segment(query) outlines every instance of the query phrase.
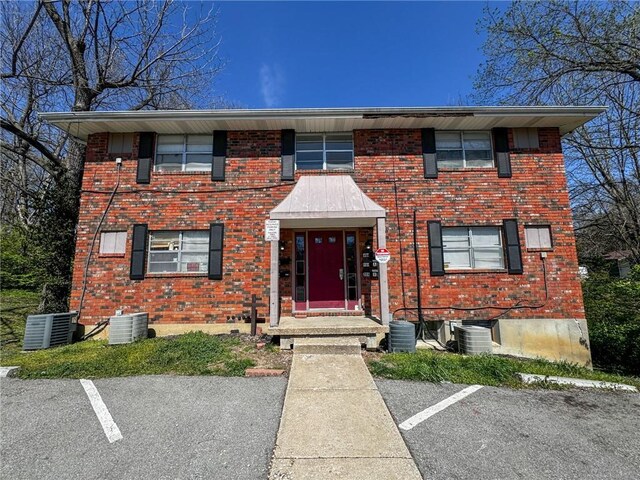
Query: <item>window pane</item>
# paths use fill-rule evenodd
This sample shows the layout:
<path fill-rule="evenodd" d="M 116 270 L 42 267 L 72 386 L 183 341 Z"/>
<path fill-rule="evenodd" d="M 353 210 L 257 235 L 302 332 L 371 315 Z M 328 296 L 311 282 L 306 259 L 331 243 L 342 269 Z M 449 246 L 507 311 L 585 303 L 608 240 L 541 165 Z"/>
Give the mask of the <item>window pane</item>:
<path fill-rule="evenodd" d="M 177 262 L 178 258 L 178 250 L 173 251 L 167 250 L 154 250 L 150 252 L 149 263 L 170 262 Z"/>
<path fill-rule="evenodd" d="M 502 258 L 502 248 L 474 248 L 474 268 L 479 269 L 497 269 L 504 268 L 504 264 Z"/>
<path fill-rule="evenodd" d="M 180 271 L 183 272 L 207 272 L 208 255 L 200 253 L 183 253 L 182 255 Z"/>
<path fill-rule="evenodd" d="M 525 229 L 526 244 L 528 248 L 538 249 L 543 248 L 547 249 L 551 248 L 551 239 L 550 228 L 546 226 L 534 227 L 536 226 L 526 226 Z"/>
<path fill-rule="evenodd" d="M 456 250 L 444 249 L 444 258 L 445 268 L 455 269 L 456 268 L 471 268 L 470 254 L 470 250 Z"/>
<path fill-rule="evenodd" d="M 327 169 L 353 169 L 353 152 L 327 152 L 326 155 Z"/>
<path fill-rule="evenodd" d="M 161 154 L 156 156 L 155 169 L 157 171 L 182 171 L 182 154 Z"/>
<path fill-rule="evenodd" d="M 331 142 L 327 141 L 326 146 L 327 151 L 334 150 L 353 150 L 353 145 L 351 141 L 347 141 L 343 142 L 333 141 Z"/>
<path fill-rule="evenodd" d="M 323 169 L 323 152 L 298 152 L 296 155 L 296 167 L 299 169 Z"/>
<path fill-rule="evenodd" d="M 323 149 L 323 139 L 322 135 L 296 135 L 296 148 L 298 151 L 321 150 Z"/>
<path fill-rule="evenodd" d="M 453 247 L 468 246 L 469 244 L 468 228 L 464 227 L 446 227 L 442 229 L 443 242 L 445 249 L 449 244 Z"/>
<path fill-rule="evenodd" d="M 209 242 L 209 232 L 205 231 L 185 231 L 183 234 L 183 241 L 182 245 L 183 251 L 188 252 L 205 252 L 208 250 Z"/>
<path fill-rule="evenodd" d="M 465 150 L 465 154 L 467 161 L 476 160 L 491 160 L 492 156 L 491 150 Z"/>
<path fill-rule="evenodd" d="M 211 153 L 213 150 L 213 135 L 187 135 L 187 152 L 207 152 Z"/>
<path fill-rule="evenodd" d="M 462 144 L 459 132 L 436 132 L 436 150 L 462 150 Z"/>
<path fill-rule="evenodd" d="M 491 145 L 490 134 L 487 132 L 463 132 L 464 140 L 464 150 L 486 150 L 491 151 Z"/>
<path fill-rule="evenodd" d="M 149 273 L 158 273 L 177 272 L 178 264 L 177 262 L 169 263 L 153 263 L 149 262 Z"/>
<path fill-rule="evenodd" d="M 493 160 L 491 159 L 486 159 L 484 160 L 467 160 L 466 165 L 468 167 L 493 167 Z"/>
<path fill-rule="evenodd" d="M 164 232 L 153 232 L 150 236 L 150 250 L 177 250 L 179 242 L 179 232 Z"/>
<path fill-rule="evenodd" d="M 186 158 L 185 171 L 211 171 L 212 157 L 211 153 L 208 154 L 187 154 Z"/>
<path fill-rule="evenodd" d="M 184 146 L 183 147 L 184 139 L 183 135 L 159 135 L 157 140 L 156 153 L 182 153 Z"/>
<path fill-rule="evenodd" d="M 483 246 L 501 246 L 500 237 L 500 229 L 496 227 L 474 227 L 471 229 L 472 233 L 472 241 L 474 247 Z"/>

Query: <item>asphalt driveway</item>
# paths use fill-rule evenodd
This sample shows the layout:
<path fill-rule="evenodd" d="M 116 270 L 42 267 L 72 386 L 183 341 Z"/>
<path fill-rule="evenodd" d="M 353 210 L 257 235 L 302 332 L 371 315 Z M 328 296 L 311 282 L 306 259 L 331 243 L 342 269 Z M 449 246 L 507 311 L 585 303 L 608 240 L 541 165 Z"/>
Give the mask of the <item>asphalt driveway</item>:
<path fill-rule="evenodd" d="M 433 479 L 509 479 L 617 479 L 637 478 L 640 471 L 640 394 L 632 393 L 574 390 L 559 391 L 523 390 L 483 387 L 406 431 L 401 432 L 424 478 Z M 399 424 L 467 387 L 463 385 L 377 380 L 377 385 L 395 420 Z"/>
<path fill-rule="evenodd" d="M 100 478 L 173 479 L 266 479 L 279 423 L 286 385 L 286 378 L 241 378 L 149 376 L 94 380 L 94 384 L 123 438 L 110 443 L 79 380 L 49 380 L 27 381 L 8 379 L 0 379 L 1 478 L 24 479 L 96 479 Z"/>

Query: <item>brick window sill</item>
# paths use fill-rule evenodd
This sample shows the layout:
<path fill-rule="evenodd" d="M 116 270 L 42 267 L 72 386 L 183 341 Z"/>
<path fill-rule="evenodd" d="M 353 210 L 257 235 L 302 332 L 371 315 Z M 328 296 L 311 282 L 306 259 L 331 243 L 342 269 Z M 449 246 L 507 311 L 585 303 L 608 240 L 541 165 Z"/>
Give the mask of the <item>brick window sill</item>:
<path fill-rule="evenodd" d="M 528 248 L 525 250 L 529 253 L 535 253 L 552 252 L 553 250 L 553 248 Z"/>
<path fill-rule="evenodd" d="M 178 273 L 172 272 L 170 273 L 156 273 L 148 274 L 150 273 L 145 274 L 145 279 L 148 278 L 206 278 L 209 274 L 200 272 L 190 273 L 186 272 Z"/>
<path fill-rule="evenodd" d="M 210 171 L 153 171 L 152 173 L 153 175 L 164 176 L 208 176 L 212 175 Z"/>
<path fill-rule="evenodd" d="M 125 257 L 125 253 L 101 253 L 97 256 L 100 258 L 123 258 Z"/>
<path fill-rule="evenodd" d="M 508 273 L 508 269 L 445 269 L 445 274 L 496 274 Z"/>
<path fill-rule="evenodd" d="M 469 167 L 467 168 L 438 168 L 438 172 L 454 173 L 454 172 L 458 173 L 471 172 L 497 172 L 497 167 Z"/>

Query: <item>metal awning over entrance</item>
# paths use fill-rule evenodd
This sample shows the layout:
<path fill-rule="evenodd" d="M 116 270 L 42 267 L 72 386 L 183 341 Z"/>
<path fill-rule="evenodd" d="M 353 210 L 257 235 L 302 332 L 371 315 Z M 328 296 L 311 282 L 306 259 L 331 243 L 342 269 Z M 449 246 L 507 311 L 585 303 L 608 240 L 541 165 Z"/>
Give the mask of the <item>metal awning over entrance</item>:
<path fill-rule="evenodd" d="M 360 189 L 349 175 L 309 175 L 300 177 L 293 189 L 285 199 L 269 213 L 271 220 L 279 220 L 281 228 L 317 229 L 337 229 L 360 227 L 375 227 L 377 248 L 386 248 L 386 210 L 371 199 Z M 279 320 L 279 247 L 277 241 L 271 241 L 270 256 L 270 327 L 277 327 Z M 387 274 L 387 264 L 381 262 L 379 268 L 380 319 L 383 325 L 388 325 L 390 319 Z"/>
<path fill-rule="evenodd" d="M 386 217 L 386 211 L 363 192 L 349 175 L 312 176 L 301 176 L 294 188 L 284 200 L 270 212 L 270 219 L 279 220 L 282 228 L 303 227 L 307 228 L 322 227 L 368 227 L 376 225 L 376 219 Z"/>

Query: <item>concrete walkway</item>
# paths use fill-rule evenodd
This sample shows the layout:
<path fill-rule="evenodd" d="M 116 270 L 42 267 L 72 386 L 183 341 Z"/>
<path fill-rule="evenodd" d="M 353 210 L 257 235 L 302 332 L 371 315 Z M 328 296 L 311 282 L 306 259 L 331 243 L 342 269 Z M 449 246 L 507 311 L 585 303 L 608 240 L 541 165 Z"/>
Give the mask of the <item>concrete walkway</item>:
<path fill-rule="evenodd" d="M 376 478 L 409 480 L 422 478 L 360 354 L 310 354 L 295 351 L 270 475 L 271 480 L 323 479 L 369 479 Z"/>

